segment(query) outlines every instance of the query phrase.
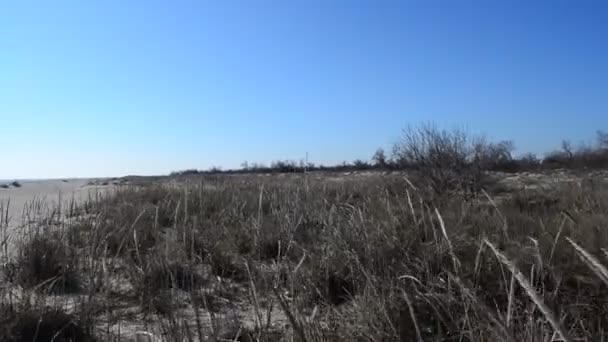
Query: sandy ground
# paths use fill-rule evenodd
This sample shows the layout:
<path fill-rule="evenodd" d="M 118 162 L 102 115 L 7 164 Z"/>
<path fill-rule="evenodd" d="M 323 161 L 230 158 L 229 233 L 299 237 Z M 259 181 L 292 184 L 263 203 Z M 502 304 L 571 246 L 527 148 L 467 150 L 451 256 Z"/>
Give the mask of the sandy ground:
<path fill-rule="evenodd" d="M 41 200 L 51 208 L 58 204 L 60 200 L 64 204 L 73 199 L 78 202 L 88 198 L 89 194 L 94 196 L 96 192 L 104 192 L 110 186 L 103 186 L 89 185 L 90 179 L 74 179 L 72 180 L 45 180 L 21 181 L 21 187 L 0 188 L 0 202 L 3 202 L 5 208 L 10 199 L 9 213 L 9 225 L 14 227 L 20 224 L 23 210 L 25 206 L 36 200 Z"/>
<path fill-rule="evenodd" d="M 17 187 L 11 186 L 7 188 L 0 187 L 0 213 L 3 217 L 0 221 L 0 246 L 4 251 L 4 247 L 8 247 L 7 252 L 11 253 L 14 246 L 14 242 L 19 235 L 20 231 L 19 227 L 23 227 L 24 221 L 24 208 L 28 207 L 31 208 L 36 207 L 36 210 L 30 210 L 33 216 L 39 218 L 46 215 L 52 210 L 61 202 L 65 209 L 72 200 L 79 204 L 88 198 L 105 192 L 112 188 L 112 185 L 90 185 L 91 179 L 71 179 L 69 180 L 42 180 L 20 181 L 21 187 Z M 38 205 L 32 206 L 33 202 Z M 0 185 L 5 184 L 5 182 L 1 182 Z M 100 184 L 100 182 L 95 182 L 95 184 Z M 8 221 L 5 220 L 8 215 Z"/>

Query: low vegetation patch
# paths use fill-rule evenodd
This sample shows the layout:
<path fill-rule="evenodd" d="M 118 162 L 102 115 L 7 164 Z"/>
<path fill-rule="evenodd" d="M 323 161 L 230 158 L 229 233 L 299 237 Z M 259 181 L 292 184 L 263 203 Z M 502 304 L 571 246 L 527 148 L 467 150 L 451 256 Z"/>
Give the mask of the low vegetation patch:
<path fill-rule="evenodd" d="M 16 309 L 13 307 L 4 306 L 0 308 L 0 340 L 4 342 L 72 342 L 76 341 L 83 342 L 94 342 L 98 341 L 91 335 L 91 325 L 81 321 L 77 316 L 68 314 L 58 309 L 40 308 L 22 308 Z"/>
<path fill-rule="evenodd" d="M 27 289 L 36 289 L 42 291 L 48 291 L 52 293 L 72 293 L 77 292 L 80 288 L 80 281 L 77 271 L 77 263 L 76 256 L 72 254 L 70 247 L 65 245 L 54 236 L 47 234 L 34 234 L 22 243 L 18 250 L 19 254 L 16 264 L 16 280 L 18 284 Z"/>
<path fill-rule="evenodd" d="M 231 334 L 230 339 L 278 341 L 427 341 L 539 341 L 561 336 L 562 341 L 600 340 L 608 326 L 608 284 L 605 277 L 608 251 L 608 184 L 601 178 L 553 184 L 550 188 L 522 189 L 484 186 L 466 196 L 460 187 L 437 192 L 422 175 L 377 174 L 360 177 L 311 177 L 293 174 L 286 177 L 189 175 L 181 181 L 122 187 L 83 205 L 86 209 L 58 224 L 45 220 L 39 234 L 33 234 L 21 244 L 11 273 L 24 292 L 12 302 L 31 302 L 35 312 L 53 312 L 55 307 L 70 307 L 63 324 L 70 327 L 74 317 L 91 317 L 86 321 L 104 321 L 92 329 L 99 340 L 116 340 L 125 326 L 141 324 L 164 341 L 218 340 Z M 14 321 L 27 327 L 28 315 Z M 8 294 L 0 299 L 6 305 L 11 304 Z"/>

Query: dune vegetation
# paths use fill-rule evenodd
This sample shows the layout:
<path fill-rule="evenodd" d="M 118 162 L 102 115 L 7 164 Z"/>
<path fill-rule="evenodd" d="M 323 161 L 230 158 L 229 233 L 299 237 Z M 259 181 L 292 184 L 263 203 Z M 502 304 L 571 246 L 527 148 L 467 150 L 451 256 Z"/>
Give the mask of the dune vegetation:
<path fill-rule="evenodd" d="M 418 148 L 418 170 L 378 172 L 320 172 L 273 174 L 187 174 L 129 182 L 81 203 L 52 208 L 34 203 L 24 213 L 27 217 L 17 234 L 9 231 L 5 215 L 1 215 L 2 273 L 0 284 L 0 340 L 12 342 L 39 341 L 131 341 L 136 337 L 165 341 L 603 341 L 608 323 L 608 186 L 606 173 L 551 171 L 510 176 L 476 168 L 480 159 L 455 156 L 453 147 L 435 155 Z M 442 155 L 441 163 L 432 156 Z"/>

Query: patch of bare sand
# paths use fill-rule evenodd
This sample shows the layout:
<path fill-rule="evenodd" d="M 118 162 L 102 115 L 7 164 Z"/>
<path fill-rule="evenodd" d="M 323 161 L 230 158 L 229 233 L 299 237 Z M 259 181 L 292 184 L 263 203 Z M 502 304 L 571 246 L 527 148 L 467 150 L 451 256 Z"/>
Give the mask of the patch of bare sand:
<path fill-rule="evenodd" d="M 88 179 L 67 179 L 65 180 L 40 180 L 20 181 L 17 186 L 11 184 L 8 188 L 0 187 L 0 213 L 3 217 L 0 221 L 0 247 L 4 248 L 3 244 L 8 244 L 10 249 L 14 237 L 19 234 L 19 227 L 23 227 L 28 221 L 27 216 L 40 218 L 57 209 L 60 203 L 65 209 L 71 203 L 79 204 L 88 199 L 115 187 L 105 182 L 99 182 Z"/>

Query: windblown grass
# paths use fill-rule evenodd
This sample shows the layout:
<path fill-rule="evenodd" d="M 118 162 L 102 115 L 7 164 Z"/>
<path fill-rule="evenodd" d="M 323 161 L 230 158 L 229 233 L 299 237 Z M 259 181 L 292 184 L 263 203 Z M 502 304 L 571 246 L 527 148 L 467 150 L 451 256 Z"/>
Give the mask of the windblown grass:
<path fill-rule="evenodd" d="M 608 323 L 608 274 L 601 260 L 608 247 L 608 185 L 602 182 L 563 185 L 544 192 L 522 191 L 497 197 L 491 192 L 466 201 L 457 195 L 429 196 L 415 179 L 379 174 L 361 178 L 340 178 L 295 176 L 199 176 L 168 182 L 122 186 L 106 196 L 100 196 L 49 219 L 30 220 L 18 252 L 5 257 L 13 275 L 0 282 L 0 302 L 7 307 L 7 319 L 20 320 L 23 312 L 35 313 L 43 322 L 49 309 L 79 318 L 70 322 L 92 332 L 99 341 L 133 338 L 136 331 L 147 331 L 163 341 L 235 340 L 250 341 L 495 341 L 602 340 Z M 40 291 L 42 285 L 65 279 L 79 279 L 74 291 Z"/>

